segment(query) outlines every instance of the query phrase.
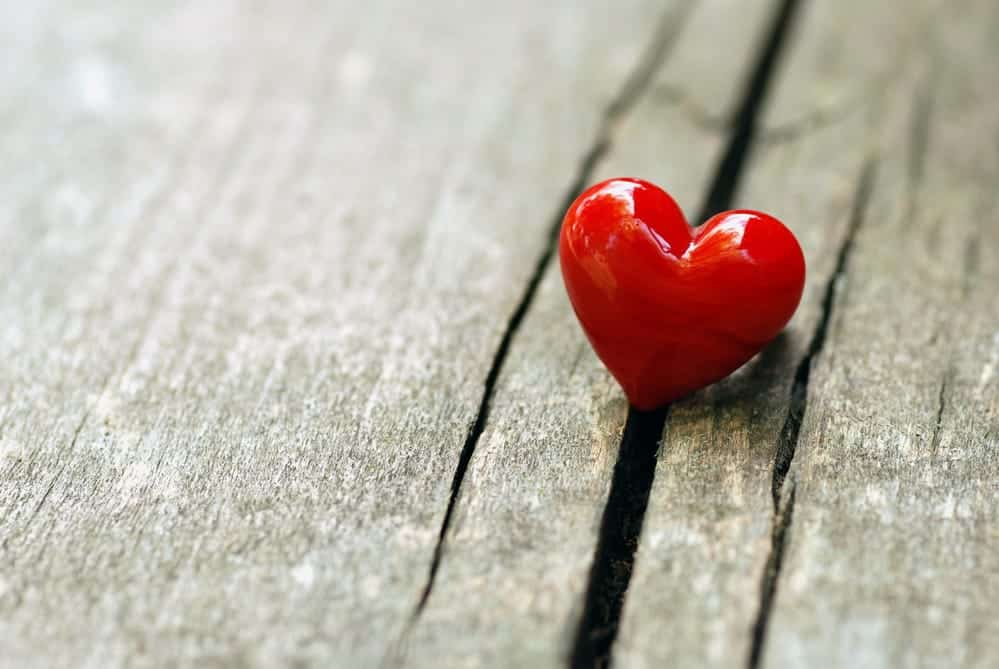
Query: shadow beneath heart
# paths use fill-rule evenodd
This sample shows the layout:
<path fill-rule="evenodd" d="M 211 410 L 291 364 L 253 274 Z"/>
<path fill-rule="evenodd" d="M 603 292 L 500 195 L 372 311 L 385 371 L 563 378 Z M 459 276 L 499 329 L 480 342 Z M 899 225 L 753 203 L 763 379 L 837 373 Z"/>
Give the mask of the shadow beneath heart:
<path fill-rule="evenodd" d="M 795 360 L 793 338 L 787 331 L 782 331 L 770 344 L 734 373 L 692 396 L 687 402 L 709 402 L 717 411 L 725 411 L 738 408 L 752 409 L 755 404 L 759 409 L 769 405 L 775 400 L 784 400 L 787 395 L 787 386 L 791 381 Z"/>

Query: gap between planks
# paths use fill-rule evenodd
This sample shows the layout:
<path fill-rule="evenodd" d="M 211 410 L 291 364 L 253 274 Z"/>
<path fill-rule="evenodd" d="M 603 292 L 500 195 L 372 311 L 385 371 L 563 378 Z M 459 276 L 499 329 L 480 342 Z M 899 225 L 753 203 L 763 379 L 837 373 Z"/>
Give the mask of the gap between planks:
<path fill-rule="evenodd" d="M 602 522 L 582 615 L 569 662 L 574 669 L 609 666 L 633 569 L 645 514 L 654 481 L 657 453 L 668 418 L 668 408 L 646 414 L 630 408 Z M 758 119 L 785 46 L 789 40 L 800 0 L 781 0 L 775 11 L 768 34 L 762 44 L 730 129 L 725 148 L 711 181 L 695 224 L 699 225 L 715 214 L 730 208 L 755 142 L 758 126 Z"/>
<path fill-rule="evenodd" d="M 839 249 L 834 270 L 825 287 L 821 304 L 820 316 L 805 354 L 796 369 L 789 397 L 788 412 L 780 433 L 774 460 L 772 487 L 774 507 L 771 535 L 771 545 L 760 586 L 760 604 L 752 630 L 752 639 L 748 664 L 749 669 L 757 669 L 761 659 L 789 530 L 792 523 L 796 489 L 793 479 L 785 484 L 795 453 L 808 404 L 808 385 L 813 364 L 824 348 L 836 300 L 837 287 L 846 272 L 856 236 L 865 218 L 876 175 L 877 161 L 870 157 L 861 169 L 853 200 L 848 228 Z"/>
<path fill-rule="evenodd" d="M 651 488 L 654 480 L 657 453 L 668 418 L 668 407 L 652 412 L 629 411 L 605 509 L 581 619 L 570 659 L 572 667 L 607 666 L 618 629 Z M 567 194 L 548 227 L 547 241 L 519 301 L 506 326 L 486 378 L 476 418 L 467 435 L 454 473 L 448 504 L 434 550 L 426 584 L 397 645 L 399 650 L 430 599 L 443 555 L 444 546 L 467 470 L 487 422 L 495 387 L 513 339 L 533 301 L 542 278 L 554 256 L 562 214 L 588 182 L 596 167 L 612 146 L 617 123 L 644 94 L 683 26 L 691 5 L 685 5 L 677 17 L 671 12 L 662 18 L 651 45 L 621 89 L 605 110 L 598 132 L 589 150 L 585 153 Z M 830 320 L 836 284 L 844 272 L 855 235 L 860 224 L 873 177 L 873 162 L 869 162 L 861 176 L 850 227 L 838 254 L 836 270 L 826 287 L 821 316 L 806 354 L 796 370 L 787 417 L 775 457 L 773 475 L 774 513 L 771 550 L 761 582 L 760 610 L 754 623 L 750 667 L 756 668 L 765 636 L 787 531 L 792 519 L 794 490 L 790 485 L 782 504 L 781 493 L 807 404 L 807 384 L 812 361 L 821 351 Z M 758 116 L 791 31 L 800 0 L 781 0 L 732 124 L 726 146 L 702 205 L 699 223 L 730 207 L 756 139 Z"/>
<path fill-rule="evenodd" d="M 604 112 L 594 140 L 582 159 L 578 170 L 559 208 L 554 214 L 547 228 L 546 243 L 536 263 L 519 301 L 508 322 L 487 374 L 476 418 L 468 433 L 455 470 L 448 504 L 435 547 L 426 583 L 409 622 L 402 635 L 403 640 L 420 616 L 431 596 L 443 553 L 444 545 L 466 472 L 487 422 L 495 387 L 510 347 L 535 296 L 541 281 L 554 255 L 563 214 L 575 198 L 587 185 L 596 167 L 612 146 L 617 125 L 647 90 L 655 74 L 663 63 L 689 15 L 692 3 L 687 2 L 676 11 L 668 11 L 660 19 L 651 43 L 620 90 L 611 101 Z"/>

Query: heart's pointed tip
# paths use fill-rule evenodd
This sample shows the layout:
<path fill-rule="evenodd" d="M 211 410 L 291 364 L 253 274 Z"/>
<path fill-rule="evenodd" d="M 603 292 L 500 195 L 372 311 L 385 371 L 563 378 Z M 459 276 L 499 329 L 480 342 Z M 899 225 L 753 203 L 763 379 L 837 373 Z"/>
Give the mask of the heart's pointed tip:
<path fill-rule="evenodd" d="M 653 394 L 642 388 L 629 391 L 625 389 L 625 394 L 631 407 L 643 412 L 651 412 L 659 410 L 681 398 L 691 393 L 688 392 L 676 392 Z"/>
<path fill-rule="evenodd" d="M 659 403 L 651 402 L 633 401 L 629 400 L 629 406 L 633 409 L 645 413 L 651 413 L 661 409 L 670 404 L 670 402 L 661 402 Z"/>

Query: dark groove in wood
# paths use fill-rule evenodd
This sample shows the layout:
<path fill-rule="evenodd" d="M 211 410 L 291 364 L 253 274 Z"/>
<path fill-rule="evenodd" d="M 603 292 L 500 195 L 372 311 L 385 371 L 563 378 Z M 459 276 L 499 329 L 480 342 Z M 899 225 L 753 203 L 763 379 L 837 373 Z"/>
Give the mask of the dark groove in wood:
<path fill-rule="evenodd" d="M 603 514 L 597 548 L 584 601 L 583 611 L 569 663 L 572 668 L 603 667 L 609 666 L 611 649 L 617 634 L 621 616 L 654 477 L 658 449 L 668 415 L 669 407 L 647 412 L 631 407 L 629 411 L 606 505 Z"/>
<path fill-rule="evenodd" d="M 828 335 L 838 284 L 846 272 L 856 236 L 864 220 L 875 178 L 876 162 L 869 160 L 862 169 L 858 180 L 847 230 L 838 252 L 834 270 L 826 284 L 821 305 L 820 317 L 806 351 L 796 370 L 791 390 L 787 415 L 778 439 L 773 472 L 772 487 L 774 514 L 771 548 L 761 582 L 760 604 L 752 629 L 752 641 L 748 663 L 749 669 L 755 669 L 759 666 L 775 595 L 793 509 L 794 487 L 792 481 L 787 509 L 782 509 L 781 499 L 787 474 L 793 460 L 808 402 L 808 387 L 813 363 L 823 349 Z"/>
<path fill-rule="evenodd" d="M 561 217 L 549 228 L 547 241 L 543 251 L 536 261 L 535 266 L 523 293 L 507 325 L 488 372 L 475 421 L 469 430 L 462 448 L 451 485 L 451 493 L 434 552 L 427 582 L 413 616 L 417 618 L 425 606 L 432 591 L 443 553 L 443 548 L 460 492 L 461 485 L 479 440 L 486 426 L 496 383 L 514 337 L 519 329 L 555 251 Z M 571 196 L 561 211 L 567 209 L 575 195 L 582 190 L 595 165 L 606 152 L 608 144 L 602 137 L 585 157 L 581 168 L 570 189 Z"/>
<path fill-rule="evenodd" d="M 585 597 L 583 610 L 569 662 L 573 669 L 609 666 L 631 577 L 648 501 L 654 480 L 657 453 L 668 415 L 668 406 L 653 412 L 642 412 L 630 408 L 601 525 L 601 530 Z M 783 0 L 779 6 L 750 78 L 734 121 L 725 151 L 713 178 L 697 224 L 701 224 L 711 216 L 730 207 L 754 140 L 758 115 L 764 101 L 783 46 L 788 37 L 798 0 Z"/>
<path fill-rule="evenodd" d="M 807 351 L 796 369 L 791 391 L 788 413 L 780 434 L 773 473 L 772 492 L 775 509 L 778 507 L 781 487 L 792 462 L 808 400 L 808 385 L 813 362 L 825 346 L 836 296 L 837 285 L 845 273 L 856 235 L 864 220 L 876 172 L 876 163 L 872 160 L 865 164 L 860 175 L 854 197 L 848 228 L 839 249 L 834 270 L 826 284 L 821 305 L 820 317 L 812 336 Z"/>
<path fill-rule="evenodd" d="M 948 393 L 948 387 L 951 383 L 954 372 L 953 368 L 949 368 L 941 382 L 939 389 L 938 396 L 937 408 L 931 440 L 931 456 L 936 457 L 942 438 L 941 430 L 943 422 L 943 417 L 947 407 Z"/>
<path fill-rule="evenodd" d="M 771 536 L 771 549 L 765 566 L 763 584 L 761 588 L 760 614 L 756 618 L 753 628 L 753 640 L 750 651 L 749 665 L 750 669 L 756 669 L 759 665 L 760 660 L 776 590 L 777 579 L 781 570 L 787 542 L 787 536 L 792 522 L 796 491 L 793 479 L 786 489 L 787 496 L 784 504 L 776 510 Z"/>
<path fill-rule="evenodd" d="M 450 496 L 433 555 L 427 581 L 413 613 L 410 626 L 418 620 L 431 595 L 440 565 L 447 536 L 460 493 L 461 486 L 479 440 L 486 426 L 496 383 L 512 342 L 535 296 L 541 281 L 555 253 L 563 214 L 580 192 L 585 189 L 597 165 L 612 145 L 615 127 L 618 121 L 631 110 L 648 88 L 655 73 L 665 60 L 689 13 L 689 3 L 677 10 L 668 12 L 660 21 L 652 42 L 605 111 L 592 146 L 585 155 L 562 203 L 548 226 L 546 243 L 517 305 L 509 320 L 488 372 L 475 421 L 471 427 L 462 448 L 452 482 Z"/>
<path fill-rule="evenodd" d="M 730 208 L 738 189 L 744 166 L 751 152 L 757 130 L 757 120 L 783 49 L 793 28 L 793 21 L 800 0 L 781 0 L 768 36 L 743 94 L 743 100 L 736 114 L 732 132 L 726 150 L 719 163 L 702 208 L 703 216 L 696 220 L 696 225 L 704 222 L 707 217 Z"/>

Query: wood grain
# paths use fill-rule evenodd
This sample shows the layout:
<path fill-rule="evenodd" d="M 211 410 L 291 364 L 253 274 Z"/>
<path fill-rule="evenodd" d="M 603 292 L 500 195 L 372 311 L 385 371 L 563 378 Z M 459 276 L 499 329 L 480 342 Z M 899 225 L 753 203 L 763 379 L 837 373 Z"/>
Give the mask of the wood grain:
<path fill-rule="evenodd" d="M 735 375 L 674 405 L 666 429 L 614 659 L 622 666 L 742 666 L 750 660 L 761 595 L 761 582 L 770 557 L 773 514 L 772 482 L 775 454 L 788 416 L 794 375 L 808 351 L 823 311 L 822 297 L 835 272 L 837 255 L 848 234 L 850 206 L 866 154 L 828 151 L 838 140 L 843 127 L 806 137 L 767 141 L 780 128 L 819 113 L 814 97 L 794 97 L 794 109 L 787 108 L 788 72 L 810 45 L 794 34 L 821 20 L 806 6 L 794 25 L 795 30 L 774 75 L 773 90 L 756 133 L 743 183 L 730 206 L 765 209 L 783 219 L 797 235 L 807 258 L 808 280 L 799 311 L 781 337 Z M 796 179 L 807 180 L 820 161 L 826 171 L 820 188 L 805 189 Z M 864 85 L 862 77 L 878 77 L 879 69 L 875 65 L 855 74 L 857 85 Z M 862 130 L 865 124 L 861 113 L 843 121 Z"/>
<path fill-rule="evenodd" d="M 653 37 L 652 2 L 633 1 L 581 11 L 579 3 L 324 3 L 55 3 L 14 9 L 4 28 L 18 37 L 2 43 L 5 87 L 0 217 L 4 276 L 0 306 L 0 465 L 0 665 L 21 667 L 264 666 L 372 666 L 407 622 L 424 586 L 464 435 L 474 421 L 487 369 L 537 257 L 547 245 L 547 228 L 612 99 Z M 608 24 L 630 38 L 607 40 Z"/>
<path fill-rule="evenodd" d="M 553 262 L 546 272 L 537 297 L 515 341 L 499 381 L 488 424 L 471 461 L 437 579 L 426 608 L 408 638 L 408 657 L 417 667 L 439 662 L 446 666 L 560 666 L 566 662 L 577 627 L 627 407 L 621 391 L 596 358 L 582 334 L 564 292 L 557 263 Z M 698 3 L 687 19 L 648 91 L 614 127 L 609 152 L 587 181 L 623 175 L 640 175 L 668 188 L 692 217 L 704 199 L 713 170 L 727 138 L 723 119 L 738 105 L 743 81 L 774 7 L 770 1 L 732 2 Z M 729 57 L 717 59 L 714 39 L 726 43 Z M 699 109 L 715 110 L 719 123 L 704 122 Z M 679 95 L 680 87 L 696 79 L 699 87 Z"/>
<path fill-rule="evenodd" d="M 995 38 L 999 17 L 995 2 L 965 2 L 959 14 L 947 3 L 905 4 L 922 30 L 915 48 L 903 53 L 894 82 L 880 97 L 872 140 L 878 163 L 877 174 L 843 281 L 838 284 L 828 342 L 813 372 L 807 411 L 788 484 L 795 487 L 786 560 L 779 582 L 764 661 L 765 666 L 894 667 L 990 667 L 999 659 L 999 564 L 995 518 L 999 508 L 999 385 L 995 373 L 999 350 L 999 228 L 996 187 L 999 171 L 995 142 L 999 135 L 999 95 L 987 81 L 999 55 Z M 883 33 L 849 40 L 854 60 L 885 48 Z M 885 14 L 878 28 L 891 25 L 897 15 Z"/>
<path fill-rule="evenodd" d="M 700 212 L 723 152 L 732 146 L 776 2 L 765 0 L 457 3 L 321 2 L 317 0 L 123 3 L 40 0 L 8 8 L 0 25 L 0 603 L 0 667 L 303 666 L 556 666 L 565 665 L 580 617 L 626 412 L 623 396 L 587 345 L 573 317 L 550 251 L 552 225 L 582 183 L 628 173 L 668 187 L 691 218 Z M 810 273 L 801 309 L 783 336 L 734 376 L 677 404 L 670 412 L 613 658 L 616 666 L 992 667 L 999 657 L 999 483 L 999 205 L 999 103 L 994 84 L 999 13 L 994 0 L 801 2 L 730 205 L 770 210 L 791 225 L 805 251 Z M 479 418 L 485 421 L 460 487 L 435 580 L 421 609 L 463 445 Z"/>
<path fill-rule="evenodd" d="M 947 647 L 960 659 L 996 657 L 986 623 L 901 629 L 898 618 L 919 618 L 917 584 L 896 557 L 872 558 L 882 541 L 854 523 L 868 494 L 881 514 L 892 514 L 891 479 L 881 481 L 881 456 L 868 456 L 866 466 L 851 466 L 838 444 L 860 439 L 834 429 L 830 417 L 813 429 L 817 402 L 828 401 L 828 382 L 818 382 L 840 331 L 857 322 L 849 381 L 838 387 L 854 413 L 863 404 L 865 420 L 854 423 L 840 400 L 833 412 L 855 432 L 869 424 L 865 439 L 879 442 L 881 428 L 904 415 L 903 423 L 933 423 L 938 405 L 881 386 L 891 377 L 891 387 L 939 387 L 939 380 L 893 368 L 893 357 L 933 359 L 933 352 L 919 353 L 930 339 L 913 337 L 908 354 L 896 347 L 903 323 L 912 321 L 917 308 L 895 314 L 895 327 L 886 325 L 885 312 L 921 294 L 906 270 L 911 244 L 930 254 L 934 244 L 912 241 L 905 230 L 913 221 L 889 227 L 872 204 L 880 199 L 897 202 L 926 187 L 926 177 L 899 189 L 886 180 L 889 145 L 894 141 L 918 151 L 927 64 L 922 51 L 941 16 L 939 3 L 812 3 L 806 6 L 778 77 L 736 206 L 764 206 L 791 224 L 806 253 L 810 275 L 801 308 L 784 337 L 737 375 L 675 406 L 670 418 L 615 656 L 620 666 L 738 666 L 755 663 L 753 643 L 765 641 L 767 666 L 948 666 L 930 649 Z M 789 429 L 799 410 L 807 411 L 795 468 L 813 440 L 826 458 L 822 472 L 809 487 L 787 480 L 779 514 L 774 515 L 771 487 L 775 462 L 784 464 Z M 937 557 L 920 547 L 937 541 L 922 515 L 957 493 L 923 494 L 924 511 L 897 518 L 899 550 L 917 554 L 930 570 Z M 838 286 L 882 284 L 882 290 L 858 319 L 842 316 Z M 971 607 L 983 621 L 994 617 L 994 596 L 944 595 L 941 587 L 937 606 Z M 827 525 L 813 534 L 806 553 L 794 548 L 803 504 Z M 926 257 L 924 265 L 960 284 L 967 259 Z M 774 603 L 766 600 L 767 581 L 789 535 L 793 540 Z M 941 216 L 926 226 L 941 235 L 956 234 L 955 247 L 988 215 L 981 212 L 963 219 L 964 232 L 940 230 Z M 962 549 L 976 555 L 987 542 L 987 534 L 968 532 Z M 924 172 L 906 153 L 894 165 L 904 174 Z M 869 245 L 873 256 L 866 273 L 857 275 L 855 261 Z M 994 565 L 987 561 L 975 573 L 980 584 L 994 582 Z M 968 114 L 980 122 L 991 113 L 988 103 L 966 99 L 977 111 Z M 953 303 L 941 320 L 955 324 L 967 318 Z M 965 48 L 986 63 L 984 42 L 972 40 Z M 885 356 L 882 369 L 867 367 L 872 348 Z M 965 484 L 951 477 L 950 484 L 983 490 L 976 473 Z M 982 426 L 975 458 L 988 458 Z M 802 405 L 799 384 L 804 371 L 808 401 Z M 860 369 L 867 370 L 867 391 L 859 390 Z M 980 494 L 984 514 L 996 500 Z M 978 411 L 955 420 L 975 424 Z M 877 241 L 866 241 L 871 229 L 883 231 Z M 984 332 L 994 316 L 978 316 Z M 982 126 L 983 134 L 995 136 L 993 126 Z M 908 615 L 898 605 L 908 597 Z M 977 350 L 988 350 L 985 334 Z M 845 498 L 862 505 L 848 509 Z"/>

